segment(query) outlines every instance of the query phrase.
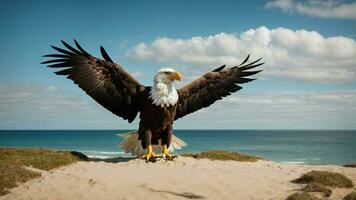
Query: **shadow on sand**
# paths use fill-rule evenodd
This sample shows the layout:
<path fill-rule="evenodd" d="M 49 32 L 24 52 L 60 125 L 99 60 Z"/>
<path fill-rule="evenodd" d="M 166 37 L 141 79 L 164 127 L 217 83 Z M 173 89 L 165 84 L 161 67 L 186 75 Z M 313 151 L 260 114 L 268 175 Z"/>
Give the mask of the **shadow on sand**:
<path fill-rule="evenodd" d="M 157 190 L 150 188 L 146 188 L 153 192 L 164 193 L 166 193 L 177 196 L 189 199 L 204 199 L 204 197 L 200 195 L 197 195 L 193 193 L 187 192 L 180 193 L 171 191 L 163 190 Z"/>
<path fill-rule="evenodd" d="M 116 163 L 127 162 L 131 160 L 138 159 L 135 157 L 118 157 L 114 158 L 108 158 L 104 159 L 96 158 L 88 158 L 87 162 L 88 161 L 101 162 L 113 163 Z"/>

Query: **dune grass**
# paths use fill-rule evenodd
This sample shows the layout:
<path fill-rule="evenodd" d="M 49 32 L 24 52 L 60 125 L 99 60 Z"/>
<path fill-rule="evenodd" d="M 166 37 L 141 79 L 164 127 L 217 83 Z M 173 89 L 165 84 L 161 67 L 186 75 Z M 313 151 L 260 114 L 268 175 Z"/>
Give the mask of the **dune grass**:
<path fill-rule="evenodd" d="M 221 160 L 225 161 L 230 160 L 242 162 L 255 162 L 263 158 L 255 156 L 253 156 L 235 152 L 225 151 L 216 150 L 214 151 L 210 151 L 198 153 L 185 153 L 180 155 L 182 156 L 191 157 L 196 159 L 200 159 L 205 158 L 212 160 Z"/>
<path fill-rule="evenodd" d="M 297 192 L 295 193 L 294 193 L 287 197 L 286 200 L 318 200 L 320 199 L 313 196 L 306 192 Z"/>
<path fill-rule="evenodd" d="M 78 152 L 74 152 L 56 151 L 44 149 L 26 149 L 4 148 L 0 148 L 0 195 L 8 194 L 8 189 L 12 188 L 17 186 L 17 183 L 22 183 L 33 178 L 41 176 L 39 172 L 35 172 L 25 168 L 26 167 L 31 167 L 43 170 L 50 170 L 55 168 L 73 163 L 80 160 L 87 160 L 86 156 Z"/>
<path fill-rule="evenodd" d="M 18 182 L 21 183 L 25 182 L 33 178 L 41 176 L 40 175 L 40 173 L 31 171 L 26 169 L 22 166 L 16 165 L 17 164 L 12 164 L 0 162 L 0 195 L 3 195 L 9 193 L 8 189 L 15 187 L 16 187 Z"/>
<path fill-rule="evenodd" d="M 315 183 L 320 185 L 333 187 L 342 188 L 349 188 L 353 187 L 353 184 L 351 180 L 342 174 L 333 172 L 314 170 L 304 174 L 299 178 L 293 181 L 296 183 L 309 183 L 307 184 Z"/>
<path fill-rule="evenodd" d="M 356 168 L 356 163 L 351 163 L 349 164 L 344 164 L 343 167 Z"/>
<path fill-rule="evenodd" d="M 324 197 L 328 197 L 332 194 L 332 190 L 326 186 L 323 185 L 319 183 L 311 183 L 307 185 L 303 188 L 303 191 L 308 192 L 315 192 L 322 193 Z"/>
<path fill-rule="evenodd" d="M 325 198 L 329 197 L 332 193 L 332 188 L 350 188 L 354 186 L 351 180 L 342 174 L 333 172 L 313 170 L 304 174 L 299 178 L 292 181 L 292 182 L 302 184 L 307 184 L 300 192 L 294 193 L 287 198 L 287 200 L 317 200 L 318 198 L 309 193 L 321 193 Z M 349 200 L 351 199 L 346 199 Z"/>
<path fill-rule="evenodd" d="M 356 191 L 354 192 L 353 192 L 347 195 L 342 199 L 344 200 L 356 200 Z"/>

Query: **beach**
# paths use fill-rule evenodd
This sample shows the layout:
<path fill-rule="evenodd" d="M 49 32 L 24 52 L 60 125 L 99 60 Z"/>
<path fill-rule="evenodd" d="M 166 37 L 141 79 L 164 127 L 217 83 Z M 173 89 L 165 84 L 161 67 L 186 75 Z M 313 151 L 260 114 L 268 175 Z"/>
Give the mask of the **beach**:
<path fill-rule="evenodd" d="M 341 173 L 350 179 L 356 185 L 356 168 L 349 168 L 333 165 L 311 165 L 283 164 L 265 160 L 254 162 L 220 161 L 205 159 L 197 159 L 180 156 L 176 161 L 158 161 L 154 163 L 148 163 L 139 159 L 119 158 L 115 159 L 91 161 L 87 162 L 81 161 L 62 167 L 48 171 L 33 169 L 41 172 L 41 176 L 22 184 L 15 188 L 11 189 L 9 194 L 2 196 L 0 200 L 38 200 L 51 199 L 60 200 L 83 199 L 88 200 L 101 199 L 105 200 L 116 199 L 224 199 L 260 200 L 271 199 L 277 200 L 284 199 L 291 194 L 301 189 L 304 185 L 290 182 L 303 174 L 312 170 L 322 170 Z M 341 189 L 333 188 L 331 196 L 327 199 L 338 200 L 356 189 L 353 188 Z"/>

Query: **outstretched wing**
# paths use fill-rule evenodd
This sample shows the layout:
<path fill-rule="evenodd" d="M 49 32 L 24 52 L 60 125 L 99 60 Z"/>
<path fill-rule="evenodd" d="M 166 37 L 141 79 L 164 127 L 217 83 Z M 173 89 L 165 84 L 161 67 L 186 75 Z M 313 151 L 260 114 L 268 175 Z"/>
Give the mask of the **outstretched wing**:
<path fill-rule="evenodd" d="M 63 75 L 70 79 L 101 105 L 113 113 L 127 120 L 131 123 L 135 118 L 138 112 L 140 102 L 137 97 L 141 91 L 143 91 L 145 87 L 139 83 L 119 65 L 113 62 L 101 45 L 100 49 L 102 55 L 105 60 L 99 59 L 94 57 L 89 54 L 74 40 L 77 49 L 62 41 L 67 50 L 53 46 L 51 47 L 59 53 L 46 55 L 43 57 L 49 57 L 53 59 L 41 63 L 53 68 L 61 68 L 61 71 L 54 72 L 58 75 Z"/>
<path fill-rule="evenodd" d="M 256 79 L 247 78 L 247 77 L 258 73 L 263 70 L 249 71 L 249 70 L 257 67 L 263 64 L 259 62 L 262 58 L 248 64 L 244 64 L 248 61 L 250 55 L 248 55 L 246 59 L 239 65 L 231 68 L 224 69 L 225 65 L 205 74 L 199 78 L 187 85 L 178 90 L 179 98 L 175 119 L 177 119 L 196 111 L 202 108 L 208 107 L 216 101 L 221 99 L 226 96 L 241 89 L 242 87 L 237 85 L 249 82 Z"/>

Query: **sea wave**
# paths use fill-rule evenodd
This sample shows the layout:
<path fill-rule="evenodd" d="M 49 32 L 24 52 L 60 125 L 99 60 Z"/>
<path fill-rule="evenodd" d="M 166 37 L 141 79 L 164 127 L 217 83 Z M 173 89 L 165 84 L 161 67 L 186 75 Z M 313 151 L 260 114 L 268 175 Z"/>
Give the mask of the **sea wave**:
<path fill-rule="evenodd" d="M 89 150 L 85 151 L 80 151 L 85 154 L 87 153 L 90 154 L 99 154 L 112 155 L 116 155 L 125 154 L 124 152 L 118 151 L 98 151 L 92 150 Z"/>
<path fill-rule="evenodd" d="M 300 161 L 283 161 L 280 163 L 289 164 L 303 164 L 306 162 Z"/>
<path fill-rule="evenodd" d="M 110 156 L 106 156 L 94 155 L 86 155 L 90 158 L 94 158 L 105 159 L 110 158 Z"/>

